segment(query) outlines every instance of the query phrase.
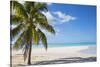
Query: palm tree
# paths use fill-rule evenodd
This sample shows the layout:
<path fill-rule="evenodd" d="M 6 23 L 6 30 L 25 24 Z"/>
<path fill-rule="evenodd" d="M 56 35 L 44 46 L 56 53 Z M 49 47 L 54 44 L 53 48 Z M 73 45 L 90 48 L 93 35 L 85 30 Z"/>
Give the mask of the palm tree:
<path fill-rule="evenodd" d="M 55 34 L 55 30 L 53 28 L 48 22 L 46 17 L 42 12 L 44 11 L 45 12 L 49 11 L 47 9 L 47 5 L 44 3 L 36 2 L 38 3 L 34 2 L 30 2 L 26 1 L 24 3 L 20 3 L 17 1 L 10 1 L 11 5 L 10 4 L 11 10 L 11 26 L 16 26 L 13 28 L 11 28 L 11 40 L 16 39 L 16 41 L 14 43 L 13 47 L 17 49 L 21 49 L 20 48 L 24 49 L 24 59 L 25 61 L 27 57 L 28 61 L 28 63 L 26 64 L 30 65 L 31 63 L 31 58 L 32 44 L 37 45 L 39 45 L 39 43 L 42 43 L 47 51 L 47 39 L 45 35 L 42 30 L 43 29 L 44 29 L 48 32 Z"/>

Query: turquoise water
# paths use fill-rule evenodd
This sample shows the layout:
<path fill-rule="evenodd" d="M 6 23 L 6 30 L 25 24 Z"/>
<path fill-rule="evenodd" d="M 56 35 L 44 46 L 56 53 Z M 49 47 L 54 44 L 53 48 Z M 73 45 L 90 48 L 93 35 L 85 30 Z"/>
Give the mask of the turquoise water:
<path fill-rule="evenodd" d="M 61 47 L 74 46 L 87 46 L 92 45 L 96 45 L 96 43 L 94 42 L 85 42 L 81 43 L 48 43 L 48 48 Z M 41 48 L 45 47 L 41 44 L 39 45 L 33 45 L 33 48 Z"/>

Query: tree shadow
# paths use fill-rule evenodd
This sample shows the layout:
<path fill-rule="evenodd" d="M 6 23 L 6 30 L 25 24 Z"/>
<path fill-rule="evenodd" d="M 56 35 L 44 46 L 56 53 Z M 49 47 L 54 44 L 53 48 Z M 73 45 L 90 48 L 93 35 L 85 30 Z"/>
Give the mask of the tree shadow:
<path fill-rule="evenodd" d="M 77 63 L 90 62 L 95 62 L 97 60 L 96 57 L 92 57 L 84 58 L 78 57 L 75 57 L 71 58 L 62 58 L 54 60 L 42 61 L 40 61 L 36 63 L 30 64 L 33 65 L 44 65 L 57 64 L 62 64 L 73 63 Z M 18 66 L 28 66 L 26 65 L 18 64 Z"/>

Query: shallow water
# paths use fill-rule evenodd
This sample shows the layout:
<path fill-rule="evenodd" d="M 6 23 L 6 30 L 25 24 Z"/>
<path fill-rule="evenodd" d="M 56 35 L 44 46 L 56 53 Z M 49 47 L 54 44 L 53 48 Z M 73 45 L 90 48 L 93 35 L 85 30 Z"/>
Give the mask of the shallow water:
<path fill-rule="evenodd" d="M 96 45 L 96 43 L 94 42 L 89 42 L 91 43 L 85 42 L 81 43 L 48 43 L 48 48 L 61 47 L 74 46 L 87 46 Z M 41 48 L 45 47 L 41 44 L 39 45 L 33 45 L 33 48 Z"/>

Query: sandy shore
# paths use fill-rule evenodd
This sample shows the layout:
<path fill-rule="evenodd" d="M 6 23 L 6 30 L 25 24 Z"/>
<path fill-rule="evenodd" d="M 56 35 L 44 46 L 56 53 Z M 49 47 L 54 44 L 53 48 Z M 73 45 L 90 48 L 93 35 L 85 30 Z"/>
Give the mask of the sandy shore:
<path fill-rule="evenodd" d="M 63 62 L 66 61 L 67 61 L 66 64 L 67 62 L 68 64 L 68 60 L 72 62 L 72 59 L 74 63 L 75 60 L 80 60 L 84 61 L 85 58 L 87 62 L 88 61 L 92 61 L 90 58 L 94 59 L 95 61 L 96 59 L 95 60 L 96 54 L 96 46 L 72 46 L 68 47 L 64 47 L 52 48 L 48 48 L 47 52 L 44 48 L 33 48 L 32 53 L 32 60 L 31 60 L 33 65 L 36 65 L 43 64 L 43 62 L 41 64 L 41 61 L 49 61 L 53 62 L 51 63 L 52 65 L 55 60 L 56 60 L 56 63 L 58 59 L 58 61 L 62 61 L 61 59 L 63 59 Z M 17 51 L 13 50 L 12 55 L 12 63 L 14 66 L 19 65 L 26 65 L 26 61 L 25 63 L 23 57 L 23 52 L 21 50 Z M 61 62 L 57 62 L 59 63 Z M 47 64 L 46 62 L 45 64 Z"/>

